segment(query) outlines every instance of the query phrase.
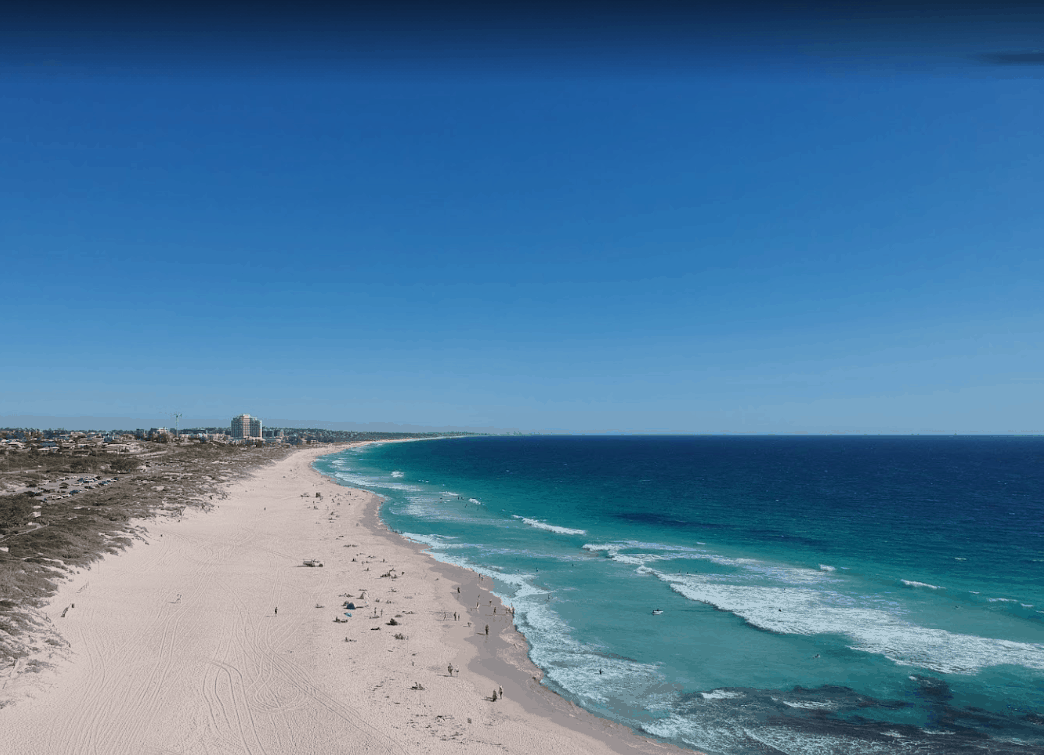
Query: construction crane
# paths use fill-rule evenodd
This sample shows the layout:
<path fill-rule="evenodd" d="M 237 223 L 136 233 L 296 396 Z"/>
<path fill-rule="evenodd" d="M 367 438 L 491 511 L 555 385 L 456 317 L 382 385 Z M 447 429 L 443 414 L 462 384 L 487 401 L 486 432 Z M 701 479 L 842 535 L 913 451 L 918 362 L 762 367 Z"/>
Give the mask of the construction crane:
<path fill-rule="evenodd" d="M 180 418 L 184 415 L 181 413 L 172 413 L 171 416 L 174 420 L 175 424 L 175 438 L 179 437 L 179 431 L 178 427 Z"/>

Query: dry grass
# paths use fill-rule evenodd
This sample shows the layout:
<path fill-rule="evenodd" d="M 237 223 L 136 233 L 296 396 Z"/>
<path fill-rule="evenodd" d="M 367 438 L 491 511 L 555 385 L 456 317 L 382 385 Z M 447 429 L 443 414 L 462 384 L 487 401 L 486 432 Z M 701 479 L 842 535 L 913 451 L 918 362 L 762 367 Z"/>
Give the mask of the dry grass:
<path fill-rule="evenodd" d="M 41 641 L 52 646 L 61 643 L 40 609 L 71 569 L 86 567 L 106 553 L 116 553 L 141 536 L 132 522 L 159 514 L 180 515 L 187 508 L 207 508 L 215 498 L 224 497 L 223 486 L 261 464 L 290 453 L 286 447 L 238 447 L 213 444 L 149 444 L 148 452 L 140 455 L 116 455 L 101 451 L 52 454 L 6 453 L 0 460 L 0 474 L 8 485 L 33 486 L 14 495 L 0 495 L 0 547 L 8 550 L 0 552 L 0 669 L 25 658 L 24 670 L 28 670 Z M 120 481 L 59 500 L 42 501 L 40 488 L 70 474 L 118 475 Z"/>

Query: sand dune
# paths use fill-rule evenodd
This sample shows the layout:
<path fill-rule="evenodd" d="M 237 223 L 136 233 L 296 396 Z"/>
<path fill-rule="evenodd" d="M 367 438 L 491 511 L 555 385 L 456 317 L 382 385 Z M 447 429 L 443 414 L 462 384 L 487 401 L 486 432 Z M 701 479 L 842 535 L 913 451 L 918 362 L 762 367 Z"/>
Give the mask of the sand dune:
<path fill-rule="evenodd" d="M 672 750 L 579 710 L 539 685 L 520 638 L 501 609 L 493 616 L 485 583 L 472 573 L 437 563 L 378 524 L 374 496 L 335 485 L 309 468 L 315 456 L 332 448 L 302 450 L 229 487 L 229 496 L 213 512 L 148 522 L 149 540 L 77 574 L 53 599 L 47 614 L 70 646 L 67 659 L 49 671 L 6 678 L 0 691 L 3 750 L 28 755 L 138 755 L 142 753 L 335 753 L 644 752 Z M 344 617 L 343 601 L 358 601 L 365 590 L 365 606 Z M 323 569 L 302 566 L 305 558 L 323 559 Z M 505 699 L 490 701 L 492 691 L 503 687 Z"/>

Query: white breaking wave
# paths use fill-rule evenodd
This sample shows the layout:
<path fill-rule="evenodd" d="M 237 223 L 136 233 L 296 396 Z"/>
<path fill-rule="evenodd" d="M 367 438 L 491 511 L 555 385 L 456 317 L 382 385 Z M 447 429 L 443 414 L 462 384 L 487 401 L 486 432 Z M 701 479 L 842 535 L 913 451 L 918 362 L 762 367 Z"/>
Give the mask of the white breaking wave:
<path fill-rule="evenodd" d="M 834 581 L 829 572 L 806 568 L 775 565 L 754 559 L 729 557 L 690 548 L 632 541 L 623 541 L 615 543 L 585 544 L 582 548 L 592 553 L 603 552 L 613 561 L 641 567 L 648 563 L 668 561 L 677 559 L 690 560 L 705 560 L 720 566 L 732 567 L 789 585 L 803 583 L 821 583 L 825 581 Z M 647 548 L 659 551 L 658 553 L 620 553 L 623 549 Z"/>
<path fill-rule="evenodd" d="M 404 473 L 400 471 L 397 470 L 390 473 L 393 478 L 400 478 L 404 477 Z"/>
<path fill-rule="evenodd" d="M 606 556 L 612 560 L 630 564 L 640 564 L 648 562 L 665 561 L 679 559 L 702 559 L 725 565 L 738 565 L 744 560 L 733 560 L 708 554 L 704 551 L 678 546 L 668 546 L 655 543 L 646 543 L 638 541 L 622 541 L 613 543 L 592 543 L 583 545 L 582 548 L 592 553 L 605 552 Z M 656 553 L 634 553 L 626 554 L 620 552 L 625 549 L 636 549 L 638 548 L 660 551 Z"/>
<path fill-rule="evenodd" d="M 481 501 L 477 499 L 473 498 L 469 498 L 469 502 L 478 505 L 483 505 Z"/>
<path fill-rule="evenodd" d="M 451 543 L 446 541 L 454 538 L 432 534 L 427 535 L 423 534 L 403 532 L 401 536 L 418 543 L 426 545 L 433 548 L 460 548 L 473 547 L 469 544 L 465 543 Z"/>
<path fill-rule="evenodd" d="M 572 529 L 549 524 L 535 519 L 527 518 L 521 518 L 522 522 L 531 527 L 552 532 L 559 534 L 574 535 L 583 535 L 587 534 L 586 530 L 580 529 Z"/>
<path fill-rule="evenodd" d="M 900 581 L 907 587 L 916 588 L 925 588 L 935 590 L 942 590 L 946 588 L 934 585 L 927 583 L 917 581 L 901 579 Z"/>
<path fill-rule="evenodd" d="M 791 754 L 800 753 L 846 753 L 854 755 L 895 755 L 896 743 L 881 743 L 841 735 L 817 734 L 793 731 L 784 727 L 773 727 L 765 726 L 754 729 L 749 727 L 743 730 L 747 736 L 780 752 Z"/>
<path fill-rule="evenodd" d="M 716 706 L 717 700 L 711 697 L 707 702 L 711 708 L 705 712 L 690 709 L 681 714 L 674 712 L 642 723 L 640 730 L 666 739 L 680 739 L 700 751 L 734 752 L 738 746 L 744 753 L 751 750 L 751 740 L 771 747 L 772 751 L 792 755 L 823 755 L 841 753 L 848 755 L 896 755 L 895 742 L 882 743 L 836 735 L 822 735 L 798 731 L 786 726 L 765 725 L 750 719 L 740 723 L 727 720 L 737 716 L 738 708 L 732 706 L 726 716 L 722 716 Z"/>
<path fill-rule="evenodd" d="M 792 701 L 780 700 L 773 698 L 776 702 L 781 702 L 788 707 L 809 710 L 834 710 L 838 707 L 835 703 L 819 701 Z"/>
<path fill-rule="evenodd" d="M 593 553 L 604 551 L 610 559 L 617 562 L 641 567 L 645 564 L 649 562 L 668 560 L 674 557 L 655 554 L 642 553 L 630 554 L 621 554 L 620 551 L 624 546 L 612 544 L 584 544 L 583 549 Z"/>
<path fill-rule="evenodd" d="M 827 572 L 832 572 L 836 571 L 836 567 L 823 564 L 819 564 L 819 570 Z"/>
<path fill-rule="evenodd" d="M 804 588 L 790 588 L 729 584 L 718 575 L 675 575 L 662 573 L 643 567 L 642 571 L 654 574 L 685 597 L 737 615 L 756 628 L 781 634 L 810 635 L 832 634 L 849 638 L 851 649 L 885 656 L 897 664 L 929 669 L 943 673 L 974 674 L 983 668 L 1008 664 L 1044 671 L 1044 644 L 1011 641 L 956 633 L 917 625 L 882 607 L 866 607 L 866 601 L 838 593 Z"/>
<path fill-rule="evenodd" d="M 700 695 L 705 699 L 712 700 L 727 699 L 731 699 L 743 697 L 743 693 L 737 691 L 723 690 L 713 690 L 708 692 L 700 692 Z"/>
<path fill-rule="evenodd" d="M 416 486 L 369 477 L 347 471 L 339 471 L 333 475 L 338 481 L 350 485 L 369 489 L 376 488 L 382 488 L 400 490 L 411 492 L 420 492 L 422 489 Z"/>
<path fill-rule="evenodd" d="M 392 509 L 397 513 L 429 521 L 443 521 L 462 522 L 473 521 L 464 509 L 445 505 L 445 501 L 430 493 L 423 493 L 419 494 L 407 494 L 403 505 L 397 505 Z"/>

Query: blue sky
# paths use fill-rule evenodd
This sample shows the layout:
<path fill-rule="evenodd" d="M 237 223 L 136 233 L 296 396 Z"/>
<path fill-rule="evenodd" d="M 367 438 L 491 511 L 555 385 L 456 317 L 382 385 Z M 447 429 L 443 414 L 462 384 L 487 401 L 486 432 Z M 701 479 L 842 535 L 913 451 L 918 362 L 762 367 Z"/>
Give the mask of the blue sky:
<path fill-rule="evenodd" d="M 1044 373 L 1043 66 L 983 66 L 968 55 L 1025 50 L 997 38 L 927 51 L 884 45 L 872 55 L 811 55 L 786 47 L 795 29 L 755 54 L 732 37 L 710 58 L 650 54 L 570 51 L 570 45 L 529 45 L 502 57 L 424 50 L 412 58 L 336 61 L 290 56 L 198 59 L 112 48 L 21 50 L 0 62 L 0 280 L 6 304 L 0 323 L 0 415 L 87 416 L 225 418 L 240 411 L 271 418 L 601 432 L 1041 432 Z"/>

